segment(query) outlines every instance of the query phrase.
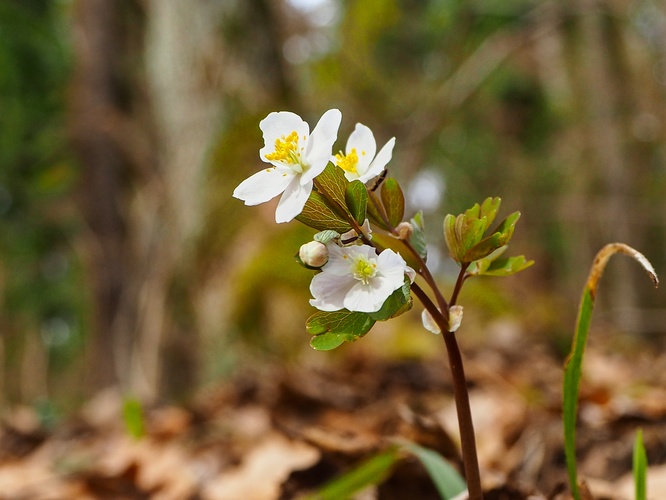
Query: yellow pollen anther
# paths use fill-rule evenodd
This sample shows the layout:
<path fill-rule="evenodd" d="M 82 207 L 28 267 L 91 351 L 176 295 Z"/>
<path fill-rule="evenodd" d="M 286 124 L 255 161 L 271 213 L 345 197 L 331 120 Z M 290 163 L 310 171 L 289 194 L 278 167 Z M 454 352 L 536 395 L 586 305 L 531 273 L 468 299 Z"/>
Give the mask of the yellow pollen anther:
<path fill-rule="evenodd" d="M 356 279 L 367 285 L 369 282 L 369 280 L 375 276 L 377 272 L 377 266 L 374 259 L 370 260 L 362 256 L 357 256 L 353 265 L 353 274 Z"/>
<path fill-rule="evenodd" d="M 345 171 L 351 173 L 358 174 L 357 168 L 358 160 L 358 156 L 355 148 L 353 148 L 349 154 L 345 155 L 341 152 L 336 155 L 337 165 Z"/>
<path fill-rule="evenodd" d="M 295 164 L 299 163 L 298 146 L 299 137 L 296 131 L 292 131 L 287 137 L 283 136 L 275 140 L 275 152 L 266 155 L 266 159 L 270 161 L 283 161 L 291 164 Z"/>

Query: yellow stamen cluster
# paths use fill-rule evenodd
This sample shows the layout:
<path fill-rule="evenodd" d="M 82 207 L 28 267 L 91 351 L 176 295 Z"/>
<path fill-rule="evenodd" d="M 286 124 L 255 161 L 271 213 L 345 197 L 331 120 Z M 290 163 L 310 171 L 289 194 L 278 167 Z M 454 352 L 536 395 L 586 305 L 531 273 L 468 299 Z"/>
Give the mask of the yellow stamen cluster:
<path fill-rule="evenodd" d="M 296 131 L 292 131 L 287 137 L 283 136 L 275 140 L 275 152 L 266 155 L 266 159 L 270 161 L 283 161 L 291 164 L 295 164 L 299 163 L 298 148 L 298 134 Z"/>
<path fill-rule="evenodd" d="M 373 261 L 359 255 L 354 263 L 353 268 L 353 273 L 354 277 L 366 285 L 370 282 L 368 281 L 375 276 L 377 272 L 377 264 Z"/>
<path fill-rule="evenodd" d="M 354 174 L 358 174 L 357 168 L 358 162 L 358 156 L 355 148 L 353 148 L 349 154 L 345 155 L 341 152 L 336 155 L 337 165 L 345 171 Z"/>

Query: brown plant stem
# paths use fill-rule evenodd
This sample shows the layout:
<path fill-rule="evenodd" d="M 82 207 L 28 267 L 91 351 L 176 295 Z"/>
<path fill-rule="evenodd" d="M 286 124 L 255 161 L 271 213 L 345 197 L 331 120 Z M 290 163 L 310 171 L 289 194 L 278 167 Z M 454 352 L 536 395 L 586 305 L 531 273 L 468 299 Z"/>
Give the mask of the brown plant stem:
<path fill-rule="evenodd" d="M 483 498 L 474 430 L 468 391 L 461 353 L 454 333 L 449 331 L 448 321 L 418 284 L 413 283 L 411 289 L 431 315 L 441 330 L 447 351 L 454 389 L 454 393 L 461 443 L 464 471 L 470 500 L 482 500 Z M 463 280 L 459 278 L 456 289 L 462 285 Z M 464 275 L 464 268 L 459 275 Z"/>

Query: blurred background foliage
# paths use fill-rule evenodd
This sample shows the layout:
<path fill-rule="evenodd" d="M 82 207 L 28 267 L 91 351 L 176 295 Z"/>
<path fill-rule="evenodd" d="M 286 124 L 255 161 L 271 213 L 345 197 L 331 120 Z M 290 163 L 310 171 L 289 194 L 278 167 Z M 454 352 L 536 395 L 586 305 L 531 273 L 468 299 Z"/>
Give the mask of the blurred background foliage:
<path fill-rule="evenodd" d="M 4 401 L 72 407 L 101 388 L 118 384 L 124 393 L 150 401 L 159 398 L 188 399 L 197 388 L 241 370 L 293 363 L 320 365 L 352 352 L 384 356 L 441 356 L 439 340 L 421 329 L 418 311 L 377 327 L 360 343 L 326 354 L 311 352 L 303 324 L 312 310 L 307 304 L 310 275 L 292 257 L 313 232 L 297 223 L 275 225 L 272 205 L 247 208 L 230 196 L 234 186 L 262 166 L 257 153 L 263 142 L 257 123 L 270 111 L 291 109 L 313 124 L 325 110 L 336 106 L 344 112 L 338 149 L 359 120 L 372 128 L 380 145 L 394 135 L 398 142 L 389 168 L 407 192 L 410 213 L 423 208 L 430 240 L 430 261 L 445 289 L 457 272 L 444 251 L 441 224 L 445 213 L 457 213 L 490 195 L 503 197 L 503 213 L 523 212 L 511 250 L 537 260 L 533 269 L 501 283 L 484 279 L 469 283 L 460 301 L 466 305 L 465 343 L 482 343 L 494 334 L 531 335 L 561 355 L 568 343 L 580 290 L 595 252 L 606 242 L 621 240 L 643 251 L 659 270 L 664 268 L 665 241 L 666 9 L 661 1 L 577 0 L 555 1 L 371 0 L 4 0 L 0 5 L 0 257 L 1 391 Z M 597 317 L 610 330 L 659 343 L 665 320 L 663 294 L 653 294 L 631 263 L 617 261 L 608 274 Z"/>

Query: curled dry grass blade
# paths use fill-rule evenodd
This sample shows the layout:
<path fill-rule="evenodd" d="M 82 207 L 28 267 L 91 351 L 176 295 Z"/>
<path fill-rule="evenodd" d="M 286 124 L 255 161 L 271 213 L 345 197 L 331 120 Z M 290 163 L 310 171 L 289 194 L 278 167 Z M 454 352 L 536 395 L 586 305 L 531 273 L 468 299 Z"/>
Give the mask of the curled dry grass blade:
<path fill-rule="evenodd" d="M 575 450 L 575 431 L 577 416 L 577 407 L 582 368 L 583 357 L 589 331 L 598 283 L 611 256 L 617 253 L 621 253 L 631 257 L 644 267 L 656 287 L 659 282 L 656 272 L 646 257 L 634 249 L 623 243 L 612 243 L 603 247 L 596 256 L 590 271 L 582 296 L 571 351 L 565 363 L 564 376 L 563 405 L 563 414 L 565 453 L 571 490 L 575 500 L 581 500 L 577 477 L 577 468 Z"/>

